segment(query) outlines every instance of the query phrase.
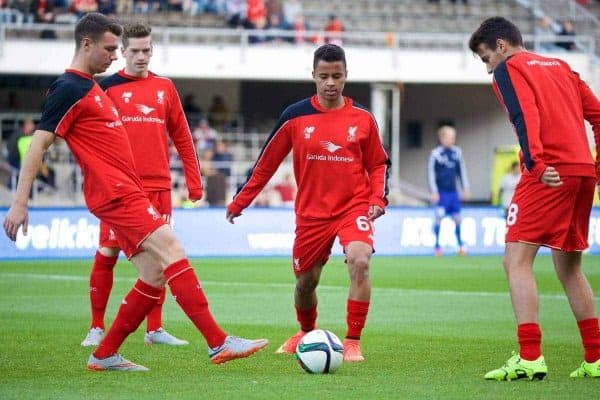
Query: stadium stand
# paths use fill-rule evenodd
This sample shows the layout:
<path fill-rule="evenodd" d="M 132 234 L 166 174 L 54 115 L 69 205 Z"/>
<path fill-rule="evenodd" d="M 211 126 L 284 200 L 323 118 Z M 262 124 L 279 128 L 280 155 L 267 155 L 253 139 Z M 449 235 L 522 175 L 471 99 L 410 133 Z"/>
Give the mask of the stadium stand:
<path fill-rule="evenodd" d="M 464 51 L 464 43 L 457 39 L 468 33 L 483 19 L 491 15 L 503 15 L 516 22 L 529 37 L 534 37 L 533 49 L 540 43 L 536 27 L 543 16 L 557 21 L 572 21 L 577 35 L 592 35 L 596 60 L 600 55 L 600 23 L 598 19 L 599 1 L 546 0 L 542 1 L 514 0 L 469 0 L 466 5 L 462 2 L 413 0 L 300 0 L 299 4 L 306 21 L 304 39 L 316 43 L 322 43 L 327 35 L 324 30 L 332 15 L 338 16 L 344 27 L 343 45 L 385 47 L 413 50 L 440 48 Z M 220 12 L 205 12 L 191 8 L 189 2 L 183 2 L 179 10 L 158 6 L 143 13 L 137 12 L 135 7 L 127 7 L 116 17 L 123 21 L 138 19 L 147 20 L 154 28 L 159 40 L 171 43 L 231 44 L 241 46 L 248 37 L 241 35 L 239 27 L 233 27 L 225 8 Z M 34 4 L 28 0 L 0 0 L 0 20 L 4 23 L 0 37 L 0 42 L 15 39 L 37 40 L 51 30 L 57 40 L 72 38 L 72 24 L 77 18 L 65 1 L 54 9 L 53 24 L 39 25 L 34 22 L 37 18 L 23 3 Z M 233 123 L 218 127 L 219 138 L 226 142 L 233 161 L 217 161 L 212 163 L 213 168 L 231 167 L 232 172 L 228 185 L 230 195 L 244 179 L 246 172 L 255 159 L 272 123 L 268 120 L 263 126 L 255 127 L 247 122 L 250 118 L 243 111 L 232 116 Z M 57 184 L 70 189 L 55 191 L 45 190 L 42 183 L 32 194 L 36 204 L 81 204 L 80 187 L 81 177 L 66 148 L 61 148 L 48 160 L 57 172 Z M 23 119 L 40 108 L 34 104 L 30 109 L 4 107 L 0 112 L 0 152 L 6 156 L 8 139 Z M 428 195 L 413 183 L 403 182 L 403 190 L 406 195 L 395 199 L 398 204 L 417 204 Z M 2 162 L 0 175 L 9 191 L 14 184 L 18 170 Z M 281 26 L 283 40 L 277 45 L 292 46 L 298 37 L 289 30 L 293 25 Z M 173 180 L 176 190 L 183 184 L 178 159 L 173 159 Z M 0 206 L 8 204 L 7 188 L 0 191 Z M 576 50 L 586 49 L 588 42 L 576 42 Z M 191 116 L 195 121 L 205 116 L 200 114 Z M 36 88 L 47 87 L 46 83 L 40 81 Z M 276 30 L 262 37 L 279 35 Z M 251 36 L 261 37 L 256 31 L 249 31 Z M 444 43 L 444 36 L 453 39 Z"/>

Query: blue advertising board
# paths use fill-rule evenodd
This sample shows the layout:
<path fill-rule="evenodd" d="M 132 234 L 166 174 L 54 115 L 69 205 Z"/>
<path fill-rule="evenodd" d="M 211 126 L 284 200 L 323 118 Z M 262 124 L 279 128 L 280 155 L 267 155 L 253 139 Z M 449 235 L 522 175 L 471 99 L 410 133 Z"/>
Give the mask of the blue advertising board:
<path fill-rule="evenodd" d="M 225 210 L 221 208 L 202 208 L 198 209 L 176 209 L 173 214 L 172 225 L 189 257 L 225 256 L 290 256 L 294 237 L 294 210 L 283 208 L 249 208 L 231 225 L 225 219 Z M 84 208 L 64 209 L 30 209 L 28 235 L 19 234 L 16 242 L 11 242 L 4 234 L 0 234 L 0 259 L 71 258 L 88 258 L 93 256 L 98 242 L 98 220 Z M 416 208 L 390 207 L 384 216 L 376 221 L 375 244 L 377 255 L 432 255 L 434 240 L 432 228 L 434 214 L 431 208 Z M 505 223 L 497 209 L 490 207 L 468 207 L 463 209 L 462 236 L 470 254 L 502 254 L 504 249 Z M 600 255 L 600 208 L 594 208 L 590 222 L 589 240 L 591 253 Z M 440 241 L 444 252 L 451 253 L 456 250 L 453 220 L 446 218 L 441 225 Z M 342 254 L 340 246 L 336 243 L 333 254 Z M 0 220 L 4 219 L 7 209 L 0 209 Z"/>

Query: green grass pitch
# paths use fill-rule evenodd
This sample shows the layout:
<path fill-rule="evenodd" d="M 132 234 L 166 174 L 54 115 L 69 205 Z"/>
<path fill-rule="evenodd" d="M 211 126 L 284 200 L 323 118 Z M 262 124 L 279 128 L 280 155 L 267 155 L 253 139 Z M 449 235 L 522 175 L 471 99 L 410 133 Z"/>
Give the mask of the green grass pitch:
<path fill-rule="evenodd" d="M 270 346 L 254 357 L 216 366 L 209 363 L 205 342 L 172 299 L 168 297 L 164 310 L 164 325 L 170 332 L 191 342 L 189 346 L 178 348 L 144 345 L 142 328 L 129 337 L 120 351 L 124 356 L 151 369 L 148 373 L 92 373 L 84 368 L 91 350 L 80 346 L 89 324 L 88 277 L 91 261 L 0 262 L 0 399 L 355 399 L 472 399 L 594 399 L 600 392 L 600 379 L 572 380 L 567 375 L 581 363 L 582 351 L 576 325 L 548 256 L 538 257 L 535 267 L 540 293 L 541 324 L 544 336 L 543 351 L 549 366 L 549 375 L 541 382 L 490 382 L 482 380 L 484 372 L 501 365 L 517 347 L 515 336 L 516 331 L 500 257 L 380 257 L 374 256 L 371 273 L 373 288 L 371 308 L 362 342 L 365 363 L 345 364 L 334 375 L 310 375 L 303 372 L 292 357 L 274 354 L 277 347 L 297 329 L 293 307 L 293 276 L 288 258 L 218 258 L 193 261 L 217 320 L 228 332 L 245 337 L 268 337 Z M 348 280 L 342 258 L 333 258 L 324 271 L 318 294 L 320 300 L 318 325 L 343 337 L 345 333 L 345 304 Z M 115 283 L 107 314 L 107 323 L 113 318 L 120 301 L 135 279 L 134 269 L 122 260 L 115 269 Z M 584 256 L 585 270 L 595 291 L 597 305 L 600 297 L 600 256 Z"/>

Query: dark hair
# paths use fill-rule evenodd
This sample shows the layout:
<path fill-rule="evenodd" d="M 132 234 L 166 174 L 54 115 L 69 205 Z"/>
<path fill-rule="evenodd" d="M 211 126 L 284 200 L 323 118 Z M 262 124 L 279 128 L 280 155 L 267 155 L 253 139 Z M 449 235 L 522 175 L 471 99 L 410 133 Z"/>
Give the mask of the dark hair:
<path fill-rule="evenodd" d="M 124 47 L 127 48 L 129 44 L 129 38 L 144 38 L 150 36 L 152 31 L 150 26 L 142 22 L 135 22 L 128 24 L 124 25 L 123 29 L 123 33 L 122 42 Z"/>
<path fill-rule="evenodd" d="M 80 19 L 75 28 L 75 33 L 76 49 L 80 48 L 82 40 L 87 37 L 88 38 L 95 42 L 99 40 L 104 33 L 110 32 L 117 36 L 121 35 L 123 30 L 120 24 L 99 13 L 89 13 Z"/>
<path fill-rule="evenodd" d="M 327 62 L 331 62 L 342 61 L 345 69 L 346 65 L 345 52 L 341 47 L 334 44 L 326 44 L 321 46 L 314 52 L 313 69 L 315 69 L 319 61 L 322 60 Z"/>
<path fill-rule="evenodd" d="M 502 17 L 493 17 L 485 20 L 472 35 L 469 41 L 469 48 L 475 53 L 477 52 L 480 45 L 484 44 L 491 50 L 496 50 L 497 46 L 496 41 L 499 39 L 503 39 L 513 46 L 523 46 L 523 41 L 521 33 L 517 26 L 508 20 Z"/>
<path fill-rule="evenodd" d="M 511 170 L 520 165 L 518 161 L 513 161 L 511 164 Z"/>

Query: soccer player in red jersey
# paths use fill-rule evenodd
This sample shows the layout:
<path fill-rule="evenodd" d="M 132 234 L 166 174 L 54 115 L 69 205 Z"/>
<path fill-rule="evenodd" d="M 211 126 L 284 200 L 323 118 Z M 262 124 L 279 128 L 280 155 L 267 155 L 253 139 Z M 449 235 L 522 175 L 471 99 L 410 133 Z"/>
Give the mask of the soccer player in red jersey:
<path fill-rule="evenodd" d="M 126 62 L 125 69 L 102 80 L 100 84 L 115 105 L 128 135 L 138 175 L 144 189 L 152 204 L 169 224 L 172 213 L 168 137 L 173 141 L 183 162 L 186 181 L 190 200 L 195 201 L 202 197 L 202 184 L 198 162 L 192 138 L 178 94 L 172 81 L 158 76 L 148 70 L 152 52 L 151 28 L 141 22 L 124 26 L 121 50 Z M 104 333 L 104 316 L 113 282 L 113 269 L 117 261 L 120 247 L 114 233 L 107 224 L 100 221 L 100 243 L 90 275 L 90 298 L 92 319 L 90 329 L 81 346 L 99 345 Z M 146 344 L 187 345 L 187 341 L 176 338 L 162 328 L 162 306 L 166 295 L 163 290 L 156 305 L 147 317 L 147 328 L 144 340 Z"/>
<path fill-rule="evenodd" d="M 14 241 L 21 226 L 26 236 L 28 221 L 28 197 L 45 150 L 53 143 L 56 134 L 64 139 L 81 167 L 84 177 L 84 195 L 88 209 L 115 232 L 120 246 L 138 271 L 139 278 L 122 302 L 115 319 L 96 351 L 90 355 L 87 366 L 91 370 L 147 371 L 146 367 L 130 362 L 118 354 L 118 350 L 128 335 L 135 331 L 160 298 L 164 285 L 168 284 L 179 305 L 205 338 L 209 347 L 208 354 L 213 363 L 221 363 L 253 354 L 269 343 L 266 339 L 250 340 L 228 335 L 218 325 L 213 318 L 200 283 L 180 244 L 159 211 L 150 202 L 137 175 L 129 139 L 114 103 L 93 79 L 94 74 L 104 72 L 116 58 L 121 26 L 99 13 L 89 13 L 78 22 L 75 29 L 76 52 L 69 68 L 50 87 L 40 122 L 22 166 L 15 197 L 2 225 L 8 237 Z"/>
<path fill-rule="evenodd" d="M 291 105 L 283 113 L 264 146 L 246 181 L 227 208 L 226 218 L 232 223 L 253 200 L 267 183 L 288 153 L 292 150 L 294 171 L 298 189 L 295 205 L 296 217 L 296 234 L 293 249 L 293 269 L 296 276 L 295 305 L 300 331 L 289 339 L 278 349 L 278 353 L 293 353 L 302 336 L 315 328 L 317 316 L 317 299 L 316 290 L 324 265 L 328 260 L 336 235 L 344 249 L 351 282 L 347 304 L 347 332 L 344 342 L 344 361 L 363 361 L 359 340 L 366 320 L 370 301 L 369 263 L 373 248 L 374 220 L 382 215 L 387 204 L 389 159 L 382 145 L 374 117 L 351 99 L 342 95 L 347 76 L 345 53 L 340 46 L 327 44 L 314 51 L 313 76 L 316 86 L 316 95 Z"/>
<path fill-rule="evenodd" d="M 582 270 L 582 251 L 588 247 L 588 228 L 596 183 L 600 175 L 600 157 L 594 162 L 585 131 L 584 120 L 588 121 L 593 128 L 598 155 L 600 151 L 600 102 L 590 89 L 563 60 L 544 57 L 525 50 L 520 30 L 511 22 L 501 17 L 494 17 L 484 21 L 471 37 L 469 47 L 485 64 L 489 73 L 493 73 L 493 87 L 500 102 L 505 108 L 519 140 L 522 175 L 507 212 L 507 227 L 504 266 L 509 284 L 512 303 L 518 325 L 517 332 L 520 351 L 508 360 L 505 366 L 487 373 L 485 379 L 508 380 L 524 378 L 542 380 L 548 371 L 541 350 L 541 331 L 539 326 L 537 289 L 532 269 L 534 260 L 540 246 L 550 247 L 557 275 L 563 286 L 579 328 L 584 349 L 584 361 L 570 376 L 574 378 L 589 376 L 600 377 L 600 331 L 592 290 Z"/>

